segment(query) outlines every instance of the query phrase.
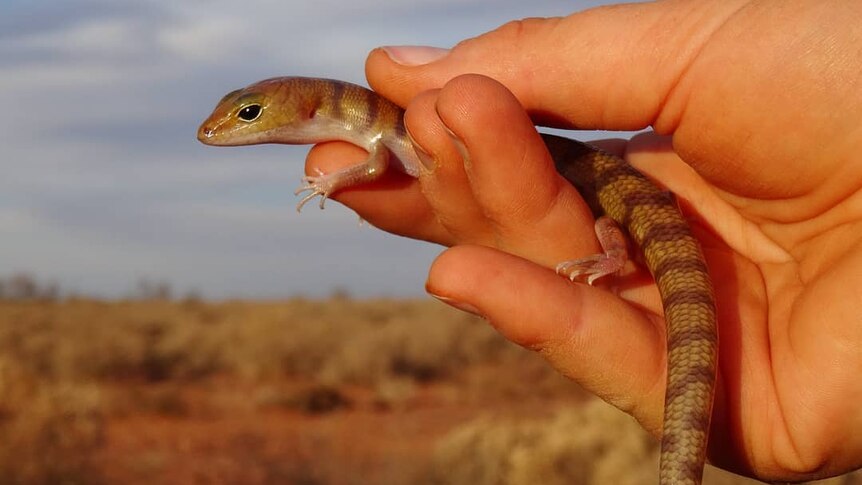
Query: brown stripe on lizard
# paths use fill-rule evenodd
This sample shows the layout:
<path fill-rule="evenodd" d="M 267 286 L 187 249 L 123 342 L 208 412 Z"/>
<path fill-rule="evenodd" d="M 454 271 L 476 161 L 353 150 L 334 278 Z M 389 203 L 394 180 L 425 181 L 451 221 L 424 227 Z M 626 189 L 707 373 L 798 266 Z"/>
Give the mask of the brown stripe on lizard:
<path fill-rule="evenodd" d="M 544 139 L 550 150 L 559 172 L 577 188 L 597 217 L 605 215 L 624 227 L 644 254 L 644 259 L 658 286 L 664 309 L 667 328 L 667 380 L 661 453 L 660 484 L 700 484 L 706 453 L 716 374 L 718 341 L 715 307 L 712 285 L 700 246 L 670 193 L 663 191 L 643 175 L 620 158 L 576 141 L 545 134 Z M 576 261 L 573 268 L 569 263 L 561 263 L 561 272 L 579 278 L 592 272 Z M 587 257 L 587 265 L 594 260 Z"/>
<path fill-rule="evenodd" d="M 585 277 L 588 282 L 617 270 L 625 261 L 625 242 L 617 223 L 625 228 L 642 252 L 660 291 L 667 324 L 668 372 L 661 456 L 660 484 L 700 484 L 705 457 L 714 386 L 718 343 L 714 302 L 709 275 L 698 243 L 670 194 L 664 192 L 620 158 L 573 140 L 547 135 L 543 136 L 561 174 L 576 186 L 597 217 L 596 231 L 606 253 L 560 264 L 557 271 L 573 279 Z M 370 156 L 363 162 L 336 172 L 305 177 L 298 193 L 307 192 L 297 207 L 320 195 L 320 206 L 334 191 L 378 179 L 390 166 L 416 177 L 421 165 L 403 126 L 403 109 L 365 88 L 340 81 L 314 78 L 284 77 L 265 80 L 225 95 L 198 131 L 198 140 L 211 145 L 245 145 L 263 143 L 307 144 L 333 140 L 347 141 L 368 150 Z"/>

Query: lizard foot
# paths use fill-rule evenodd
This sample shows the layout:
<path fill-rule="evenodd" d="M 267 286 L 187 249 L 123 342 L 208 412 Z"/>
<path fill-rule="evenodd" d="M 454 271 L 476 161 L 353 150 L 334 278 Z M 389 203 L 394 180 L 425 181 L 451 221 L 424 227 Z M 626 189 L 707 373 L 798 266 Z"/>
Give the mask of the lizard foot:
<path fill-rule="evenodd" d="M 556 267 L 556 273 L 563 276 L 573 281 L 586 279 L 586 281 L 590 286 L 598 279 L 604 276 L 617 272 L 625 264 L 625 259 L 621 259 L 607 254 L 598 254 L 587 257 L 560 263 Z"/>
<path fill-rule="evenodd" d="M 557 265 L 556 273 L 566 277 L 573 281 L 585 279 L 590 286 L 599 278 L 619 271 L 625 264 L 628 257 L 625 237 L 617 223 L 612 219 L 606 216 L 602 216 L 595 221 L 595 229 L 596 235 L 604 253 L 564 262 Z"/>
<path fill-rule="evenodd" d="M 319 205 L 320 209 L 324 209 L 324 204 L 327 198 L 336 190 L 334 174 L 327 175 L 319 169 L 315 169 L 318 175 L 306 176 L 302 177 L 302 184 L 294 193 L 294 195 L 299 195 L 305 192 L 309 192 L 300 201 L 297 205 L 296 210 L 300 212 L 304 205 L 316 197 L 320 196 L 320 200 Z"/>

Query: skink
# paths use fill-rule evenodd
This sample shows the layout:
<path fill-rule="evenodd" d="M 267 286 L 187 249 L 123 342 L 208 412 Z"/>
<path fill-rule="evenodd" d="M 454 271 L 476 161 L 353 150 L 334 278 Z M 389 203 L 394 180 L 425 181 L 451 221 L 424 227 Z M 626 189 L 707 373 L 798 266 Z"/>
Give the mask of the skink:
<path fill-rule="evenodd" d="M 596 231 L 605 253 L 559 264 L 557 271 L 562 275 L 591 282 L 618 269 L 626 259 L 617 224 L 625 229 L 643 253 L 645 261 L 659 289 L 667 324 L 667 381 L 661 449 L 660 484 L 701 484 L 707 446 L 716 375 L 718 338 L 712 285 L 700 246 L 672 197 L 618 157 L 573 140 L 550 135 L 542 135 L 560 174 L 577 188 L 597 217 Z M 333 140 L 344 140 L 366 149 L 370 155 L 364 162 L 336 172 L 305 177 L 296 194 L 307 192 L 296 208 L 319 196 L 321 208 L 326 198 L 340 189 L 376 180 L 390 167 L 418 177 L 420 164 L 404 128 L 402 108 L 364 87 L 339 81 L 314 78 L 282 77 L 265 80 L 226 94 L 198 130 L 198 139 L 205 144 L 229 146 L 268 143 L 307 144 Z"/>

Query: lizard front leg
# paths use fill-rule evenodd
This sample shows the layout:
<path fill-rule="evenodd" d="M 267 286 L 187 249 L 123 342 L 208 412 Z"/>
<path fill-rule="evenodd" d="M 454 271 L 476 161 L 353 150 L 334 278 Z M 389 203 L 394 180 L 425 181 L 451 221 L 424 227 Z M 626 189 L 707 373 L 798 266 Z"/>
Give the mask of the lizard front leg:
<path fill-rule="evenodd" d="M 381 137 L 377 135 L 370 145 L 368 158 L 360 163 L 337 171 L 325 174 L 318 169 L 318 175 L 306 176 L 302 178 L 303 185 L 293 193 L 297 195 L 308 192 L 300 201 L 297 206 L 297 212 L 300 212 L 303 206 L 315 197 L 320 196 L 319 208 L 323 209 L 325 201 L 331 195 L 339 190 L 362 184 L 376 180 L 384 174 L 389 164 L 390 151 L 381 141 Z"/>

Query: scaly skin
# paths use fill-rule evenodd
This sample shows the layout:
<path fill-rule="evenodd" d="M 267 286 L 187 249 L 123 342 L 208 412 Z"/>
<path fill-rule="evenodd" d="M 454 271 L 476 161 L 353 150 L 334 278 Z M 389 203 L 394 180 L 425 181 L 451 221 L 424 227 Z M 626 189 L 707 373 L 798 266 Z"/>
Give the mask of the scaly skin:
<path fill-rule="evenodd" d="M 660 484 L 699 484 L 701 480 L 711 417 L 717 361 L 718 341 L 714 298 L 711 282 L 699 244 L 670 194 L 661 190 L 622 159 L 565 138 L 545 136 L 544 140 L 556 162 L 557 170 L 576 187 L 596 214 L 605 214 L 624 226 L 644 254 L 646 263 L 658 286 L 666 318 L 668 357 L 660 472 Z"/>
<path fill-rule="evenodd" d="M 710 280 L 700 246 L 669 193 L 664 192 L 620 158 L 573 140 L 544 134 L 544 139 L 560 173 L 579 190 L 596 216 L 606 216 L 625 228 L 644 254 L 646 263 L 658 286 L 666 317 L 668 358 L 660 473 L 660 484 L 700 484 L 706 453 L 715 382 L 718 341 L 714 299 Z M 265 143 L 305 144 L 342 139 L 369 150 L 369 157 L 364 163 L 330 174 L 307 177 L 298 192 L 311 192 L 299 202 L 298 208 L 317 195 L 321 196 L 321 203 L 334 191 L 378 179 L 390 165 L 412 176 L 418 176 L 420 165 L 403 125 L 403 109 L 365 88 L 339 81 L 312 78 L 286 77 L 262 81 L 226 95 L 198 131 L 198 140 L 210 145 L 243 145 Z M 607 254 L 560 265 L 559 272 L 578 278 L 585 275 L 600 276 L 619 266 L 617 236 L 600 237 Z M 600 220 L 601 232 L 614 233 L 614 229 Z"/>

